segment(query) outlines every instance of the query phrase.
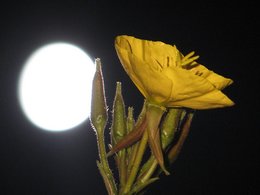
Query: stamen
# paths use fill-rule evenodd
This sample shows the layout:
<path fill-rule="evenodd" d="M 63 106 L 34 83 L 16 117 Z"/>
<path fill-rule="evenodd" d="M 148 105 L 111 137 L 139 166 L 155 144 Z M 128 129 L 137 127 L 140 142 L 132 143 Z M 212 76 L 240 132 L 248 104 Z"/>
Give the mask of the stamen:
<path fill-rule="evenodd" d="M 174 64 L 178 67 L 182 66 L 181 65 L 181 59 L 182 61 L 181 57 L 182 57 L 180 52 L 177 52 L 176 59 L 176 64 Z"/>
<path fill-rule="evenodd" d="M 186 60 L 195 54 L 195 52 L 193 51 L 189 53 L 181 59 L 183 60 L 181 61 L 185 61 Z"/>
<path fill-rule="evenodd" d="M 195 56 L 191 58 L 187 58 L 184 60 L 183 60 L 186 56 L 182 59 L 182 61 L 181 65 L 184 66 L 190 64 L 194 61 L 198 59 L 199 57 L 200 56 Z"/>
<path fill-rule="evenodd" d="M 198 64 L 198 63 L 194 61 L 194 62 L 191 63 L 191 66 L 194 66 Z"/>

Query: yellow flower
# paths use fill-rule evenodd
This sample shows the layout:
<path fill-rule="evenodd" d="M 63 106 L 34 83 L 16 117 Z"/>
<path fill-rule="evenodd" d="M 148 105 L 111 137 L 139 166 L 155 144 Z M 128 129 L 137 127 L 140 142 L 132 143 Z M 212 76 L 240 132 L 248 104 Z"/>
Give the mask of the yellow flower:
<path fill-rule="evenodd" d="M 234 103 L 225 95 L 220 91 L 225 87 L 232 84 L 232 80 L 217 74 L 196 62 L 199 56 L 194 56 L 194 51 L 185 56 L 174 46 L 157 41 L 142 40 L 131 36 L 124 35 L 116 37 L 115 46 L 118 56 L 125 70 L 140 91 L 149 102 L 166 107 L 186 107 L 194 109 L 208 109 L 228 106 L 232 106 Z"/>

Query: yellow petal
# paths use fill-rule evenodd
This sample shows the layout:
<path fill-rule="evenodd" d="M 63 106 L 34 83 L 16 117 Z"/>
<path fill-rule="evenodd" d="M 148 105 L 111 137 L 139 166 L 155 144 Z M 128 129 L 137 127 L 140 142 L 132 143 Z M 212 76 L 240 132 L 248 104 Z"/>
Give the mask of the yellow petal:
<path fill-rule="evenodd" d="M 157 62 L 151 59 L 151 60 L 146 63 L 142 61 L 137 57 L 135 55 L 131 55 L 130 57 L 130 61 L 132 65 L 132 69 L 135 76 L 135 78 L 137 78 L 139 82 L 143 84 L 144 88 L 144 89 L 148 95 L 148 99 L 154 103 L 163 104 L 168 101 L 172 93 L 171 91 L 172 87 L 172 80 L 166 77 L 158 70 L 156 70 Z M 133 79 L 132 75 L 129 76 Z M 136 83 L 138 82 L 133 82 Z"/>
<path fill-rule="evenodd" d="M 175 67 L 176 68 L 172 68 L 164 69 L 162 73 L 166 77 L 172 80 L 173 86 L 172 84 L 173 88 L 170 90 L 172 91 L 171 98 L 169 101 L 177 101 L 187 99 L 194 97 L 200 96 L 204 94 L 210 93 L 211 91 L 215 90 L 215 88 L 212 84 L 202 77 L 195 75 L 191 72 L 187 70 L 181 68 Z"/>
<path fill-rule="evenodd" d="M 178 68 L 169 68 L 164 71 L 164 74 L 173 79 L 173 86 L 171 98 L 166 105 L 171 106 L 180 106 L 187 107 L 195 109 L 206 109 L 222 107 L 228 106 L 232 106 L 234 103 L 226 96 L 222 92 L 217 89 L 206 79 L 202 77 L 192 74 L 190 71 Z"/>
<path fill-rule="evenodd" d="M 215 72 L 208 70 L 205 66 L 201 65 L 197 65 L 192 69 L 190 70 L 194 72 L 194 73 L 198 72 L 200 74 L 201 72 L 201 77 L 205 78 L 214 85 L 217 89 L 221 90 L 228 86 L 232 84 L 234 82 L 231 79 L 227 78 L 224 77 L 220 75 L 215 73 Z"/>
<path fill-rule="evenodd" d="M 165 102 L 170 97 L 172 86 L 171 80 L 166 77 L 162 74 L 160 72 L 160 59 L 154 59 L 148 54 L 165 51 L 161 46 L 165 46 L 167 45 L 161 42 L 156 42 L 142 41 L 138 39 L 134 39 L 133 37 L 125 36 L 118 36 L 116 40 L 115 46 L 120 60 L 124 68 L 132 80 L 144 96 L 152 101 L 160 104 Z M 176 52 L 176 49 L 174 49 L 170 52 Z M 161 63 L 166 63 L 165 61 L 163 62 L 161 60 Z M 170 48 L 174 48 L 171 45 Z M 169 47 L 169 45 L 166 46 Z"/>
<path fill-rule="evenodd" d="M 124 49 L 133 54 L 139 58 L 143 61 L 149 61 L 152 56 L 155 59 L 161 64 L 167 65 L 167 61 L 171 58 L 171 62 L 175 62 L 176 59 L 179 59 L 179 52 L 176 46 L 172 46 L 159 41 L 149 41 L 145 40 L 137 39 L 131 36 L 123 35 L 121 36 L 117 36 L 115 42 L 117 49 Z"/>
<path fill-rule="evenodd" d="M 145 97 L 148 97 L 148 95 L 146 91 L 145 92 L 145 88 L 143 85 L 143 83 L 141 83 L 134 73 L 132 68 L 132 64 L 130 62 L 129 55 L 131 55 L 132 54 L 128 51 L 131 50 L 131 47 L 125 39 L 121 39 L 120 37 L 117 37 L 115 44 L 116 51 L 118 55 L 120 61 L 123 66 L 124 69 L 130 77 L 134 83 L 140 91 Z"/>
<path fill-rule="evenodd" d="M 206 94 L 204 94 L 200 96 L 182 100 L 169 102 L 169 106 L 172 105 L 170 106 L 186 107 L 194 109 L 207 109 L 220 108 L 234 105 L 234 102 L 231 100 L 225 95 L 220 91 L 216 89 L 216 90 Z"/>

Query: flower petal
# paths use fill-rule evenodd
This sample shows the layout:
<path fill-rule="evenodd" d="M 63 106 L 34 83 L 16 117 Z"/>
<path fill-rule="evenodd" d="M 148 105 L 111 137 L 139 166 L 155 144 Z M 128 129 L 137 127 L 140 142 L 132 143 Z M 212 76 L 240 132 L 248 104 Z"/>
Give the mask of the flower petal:
<path fill-rule="evenodd" d="M 152 57 L 157 60 L 160 64 L 165 65 L 166 65 L 170 57 L 172 62 L 176 63 L 176 59 L 179 59 L 180 53 L 176 47 L 168 44 L 166 44 L 160 41 L 149 41 L 135 38 L 131 36 L 123 35 L 121 36 L 117 36 L 116 39 L 116 46 L 119 48 L 124 49 L 133 54 L 139 58 L 143 61 L 149 61 L 151 57 Z"/>
<path fill-rule="evenodd" d="M 231 79 L 227 78 L 224 77 L 208 69 L 204 66 L 199 64 L 200 65 L 198 65 L 191 69 L 191 71 L 195 72 L 196 75 L 197 71 L 199 73 L 201 77 L 205 78 L 214 85 L 217 89 L 221 90 L 228 86 L 232 84 L 234 82 Z"/>
<path fill-rule="evenodd" d="M 209 93 L 203 94 L 203 95 L 187 99 L 183 99 L 183 100 L 169 102 L 169 104 L 167 105 L 171 106 L 186 107 L 194 109 L 207 109 L 220 108 L 234 105 L 234 102 L 231 100 L 225 95 L 220 91 L 216 89 L 217 90 L 212 91 Z"/>
<path fill-rule="evenodd" d="M 194 97 L 200 96 L 204 94 L 209 93 L 214 90 L 215 90 L 215 87 L 208 81 L 202 77 L 195 75 L 191 72 L 188 70 L 176 67 L 172 68 L 164 69 L 162 73 L 166 77 L 167 77 L 172 80 L 173 86 L 172 90 L 171 99 L 168 101 L 176 101 L 193 98 Z"/>
<path fill-rule="evenodd" d="M 163 104 L 167 102 L 170 97 L 172 93 L 171 91 L 173 87 L 172 86 L 172 80 L 166 77 L 158 70 L 156 70 L 157 65 L 158 66 L 156 61 L 152 61 L 151 58 L 149 62 L 145 63 L 139 59 L 139 58 L 134 55 L 130 55 L 130 61 L 132 65 L 133 72 L 140 83 L 143 83 L 144 87 L 145 90 L 148 95 L 148 99 L 152 102 L 159 104 Z M 131 75 L 130 76 L 132 79 Z"/>
<path fill-rule="evenodd" d="M 126 39 L 123 39 L 117 36 L 115 44 L 116 51 L 118 55 L 120 61 L 123 66 L 124 69 L 130 77 L 131 79 L 140 91 L 145 97 L 148 97 L 148 95 L 143 84 L 143 83 L 140 82 L 133 71 L 132 65 L 130 62 L 129 57 L 130 59 L 129 55 L 133 55 L 128 51 L 131 51 L 131 47 Z"/>

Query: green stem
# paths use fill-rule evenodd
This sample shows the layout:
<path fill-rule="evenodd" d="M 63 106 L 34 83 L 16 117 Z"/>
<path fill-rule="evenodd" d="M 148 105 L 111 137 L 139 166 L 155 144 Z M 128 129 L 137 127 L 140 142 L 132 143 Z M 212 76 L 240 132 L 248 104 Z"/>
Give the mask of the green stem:
<path fill-rule="evenodd" d="M 139 142 L 135 143 L 132 147 L 131 145 L 131 152 L 127 168 L 127 175 L 129 176 L 135 161 L 137 152 L 138 150 Z"/>
<path fill-rule="evenodd" d="M 156 159 L 154 157 L 153 159 L 149 169 L 148 170 L 143 176 L 144 177 L 141 177 L 140 183 L 144 183 L 150 179 L 150 178 L 153 174 L 157 167 L 158 163 Z"/>
<path fill-rule="evenodd" d="M 119 160 L 119 166 L 118 168 L 119 172 L 120 188 L 124 188 L 126 181 L 127 173 L 126 158 L 126 149 L 122 149 L 122 150 L 118 152 Z"/>
<path fill-rule="evenodd" d="M 106 150 L 104 140 L 104 135 L 102 130 L 97 130 L 97 138 L 98 148 L 101 164 L 104 170 L 105 173 L 106 174 L 102 174 L 103 178 L 108 185 L 107 188 L 108 192 L 110 195 L 114 195 L 117 194 L 116 184 L 115 183 L 112 172 L 109 167 L 108 160 L 107 162 Z M 105 178 L 104 176 L 105 175 Z"/>
<path fill-rule="evenodd" d="M 141 161 L 147 145 L 148 139 L 148 135 L 147 131 L 145 131 L 139 145 L 137 154 L 132 168 L 129 176 L 127 182 L 123 191 L 123 194 L 128 194 L 129 192 L 130 191 L 135 179 L 140 166 Z"/>

